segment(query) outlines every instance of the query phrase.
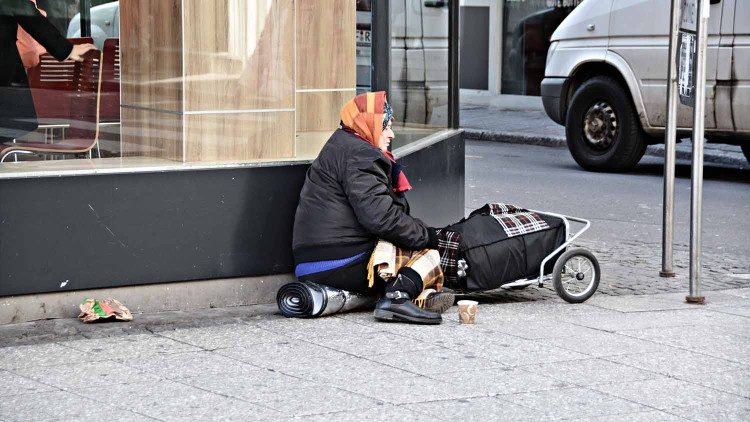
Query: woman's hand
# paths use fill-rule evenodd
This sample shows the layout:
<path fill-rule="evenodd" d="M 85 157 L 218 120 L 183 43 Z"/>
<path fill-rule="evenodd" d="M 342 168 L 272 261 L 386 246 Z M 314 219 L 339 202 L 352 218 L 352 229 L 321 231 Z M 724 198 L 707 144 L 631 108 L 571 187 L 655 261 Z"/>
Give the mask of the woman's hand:
<path fill-rule="evenodd" d="M 83 57 L 87 52 L 92 50 L 96 50 L 96 45 L 88 43 L 90 44 L 79 44 L 73 45 L 73 49 L 67 59 L 73 60 L 79 62 L 83 61 Z"/>

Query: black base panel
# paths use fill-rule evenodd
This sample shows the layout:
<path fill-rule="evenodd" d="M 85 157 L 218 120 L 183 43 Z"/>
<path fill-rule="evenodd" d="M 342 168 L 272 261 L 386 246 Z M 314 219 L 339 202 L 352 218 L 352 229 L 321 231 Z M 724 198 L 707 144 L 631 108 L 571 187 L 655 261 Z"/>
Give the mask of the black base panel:
<path fill-rule="evenodd" d="M 464 217 L 465 209 L 465 144 L 461 132 L 450 138 L 403 157 L 398 160 L 413 187 L 407 194 L 412 215 L 419 218 L 429 225 L 436 227 L 444 227 L 454 223 Z"/>
<path fill-rule="evenodd" d="M 291 164 L 283 166 L 227 169 L 9 179 L 0 180 L 0 296 L 65 291 L 179 281 L 256 276 L 288 273 L 293 271 L 291 243 L 294 214 L 308 164 Z M 414 189 L 409 198 L 415 215 L 434 225 L 457 220 L 463 213 L 463 143 L 459 132 L 455 137 L 411 154 L 403 159 Z"/>

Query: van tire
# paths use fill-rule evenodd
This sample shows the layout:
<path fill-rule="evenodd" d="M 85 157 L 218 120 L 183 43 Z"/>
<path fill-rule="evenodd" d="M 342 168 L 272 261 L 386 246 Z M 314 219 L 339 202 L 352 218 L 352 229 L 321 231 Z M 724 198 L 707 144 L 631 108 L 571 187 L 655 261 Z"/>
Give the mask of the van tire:
<path fill-rule="evenodd" d="M 568 147 L 575 161 L 585 170 L 619 172 L 632 170 L 644 155 L 647 143 L 629 94 L 616 79 L 606 76 L 597 76 L 586 81 L 575 91 L 566 115 L 566 135 Z"/>

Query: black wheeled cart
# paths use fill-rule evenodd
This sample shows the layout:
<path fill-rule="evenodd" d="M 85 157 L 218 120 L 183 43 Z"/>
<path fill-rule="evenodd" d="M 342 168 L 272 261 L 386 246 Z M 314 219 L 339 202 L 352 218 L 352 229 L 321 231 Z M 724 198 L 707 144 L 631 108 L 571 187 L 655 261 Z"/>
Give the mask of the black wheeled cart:
<path fill-rule="evenodd" d="M 455 274 L 446 273 L 446 286 L 460 292 L 476 292 L 498 289 L 521 289 L 533 284 L 542 287 L 550 278 L 558 296 L 570 303 L 581 303 L 591 297 L 597 290 L 601 274 L 598 260 L 591 252 L 583 248 L 571 248 L 572 243 L 590 228 L 590 221 L 580 218 L 543 211 L 520 210 L 516 212 L 496 214 L 489 211 L 489 205 L 474 212 L 467 218 L 446 228 L 449 232 L 458 233 L 460 239 L 454 259 L 456 268 Z M 574 224 L 578 228 L 574 231 L 570 228 Z"/>

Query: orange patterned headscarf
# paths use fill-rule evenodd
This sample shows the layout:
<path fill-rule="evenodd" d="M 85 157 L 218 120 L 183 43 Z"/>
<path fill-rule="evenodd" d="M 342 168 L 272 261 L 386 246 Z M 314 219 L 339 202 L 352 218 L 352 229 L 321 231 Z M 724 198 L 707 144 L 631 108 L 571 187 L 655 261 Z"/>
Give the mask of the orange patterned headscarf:
<path fill-rule="evenodd" d="M 378 140 L 383 130 L 383 123 L 385 111 L 386 94 L 383 90 L 376 92 L 369 92 L 358 95 L 343 106 L 340 112 L 341 121 L 344 126 L 349 129 L 374 146 L 378 147 Z"/>
<path fill-rule="evenodd" d="M 378 141 L 384 129 L 386 114 L 392 117 L 392 112 L 387 104 L 385 91 L 369 92 L 358 95 L 343 106 L 340 112 L 341 122 L 344 129 L 353 133 L 378 149 Z M 395 160 L 390 151 L 383 151 L 383 153 L 392 163 L 391 174 L 393 192 L 402 193 L 412 188 L 401 167 Z"/>

